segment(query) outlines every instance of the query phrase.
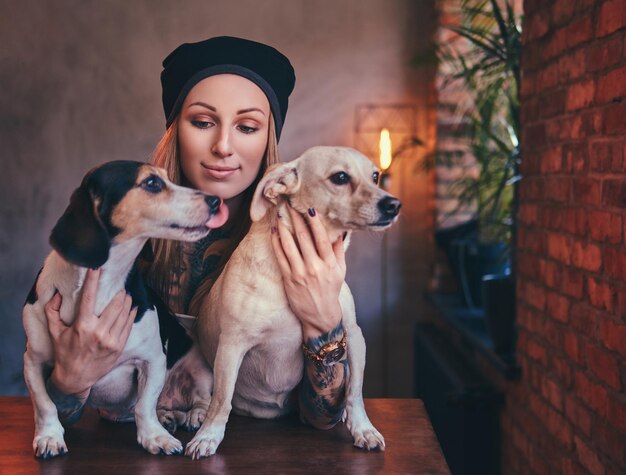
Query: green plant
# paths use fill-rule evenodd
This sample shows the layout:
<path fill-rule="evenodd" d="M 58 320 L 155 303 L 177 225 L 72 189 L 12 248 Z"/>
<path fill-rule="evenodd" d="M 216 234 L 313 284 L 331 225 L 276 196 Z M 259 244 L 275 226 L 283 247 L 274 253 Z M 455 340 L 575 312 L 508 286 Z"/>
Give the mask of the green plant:
<path fill-rule="evenodd" d="M 478 174 L 465 176 L 454 183 L 451 190 L 462 206 L 475 208 L 481 241 L 491 242 L 498 241 L 509 242 L 514 235 L 514 219 L 517 200 L 517 182 L 519 178 L 519 101 L 521 34 L 521 15 L 516 13 L 511 0 L 460 0 L 458 10 L 459 24 L 442 25 L 466 40 L 466 47 L 461 51 L 455 43 L 438 44 L 436 50 L 441 70 L 444 76 L 444 86 L 460 83 L 471 99 L 468 103 L 460 104 L 455 112 L 456 119 L 467 128 L 469 140 L 468 149 L 475 159 L 478 169 Z"/>

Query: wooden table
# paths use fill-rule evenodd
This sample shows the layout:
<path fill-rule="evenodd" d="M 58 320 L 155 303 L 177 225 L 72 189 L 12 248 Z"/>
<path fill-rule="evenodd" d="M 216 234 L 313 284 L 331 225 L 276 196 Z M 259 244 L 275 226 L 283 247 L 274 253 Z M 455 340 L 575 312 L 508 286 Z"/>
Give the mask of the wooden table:
<path fill-rule="evenodd" d="M 99 419 L 94 411 L 88 410 L 77 424 L 66 430 L 65 438 L 69 451 L 67 455 L 44 461 L 35 459 L 32 452 L 33 415 L 29 397 L 0 397 L 0 474 L 14 475 L 27 474 L 73 475 L 170 474 L 302 474 L 450 474 L 422 402 L 416 399 L 366 399 L 366 408 L 371 421 L 385 437 L 387 449 L 383 452 L 366 452 L 352 446 L 352 438 L 343 424 L 329 431 L 320 431 L 301 424 L 295 416 L 274 420 L 260 420 L 232 415 L 228 423 L 224 439 L 215 456 L 197 461 L 182 456 L 157 456 L 149 454 L 136 444 L 135 424 L 113 423 Z M 194 434 L 178 431 L 176 435 L 185 445 Z"/>

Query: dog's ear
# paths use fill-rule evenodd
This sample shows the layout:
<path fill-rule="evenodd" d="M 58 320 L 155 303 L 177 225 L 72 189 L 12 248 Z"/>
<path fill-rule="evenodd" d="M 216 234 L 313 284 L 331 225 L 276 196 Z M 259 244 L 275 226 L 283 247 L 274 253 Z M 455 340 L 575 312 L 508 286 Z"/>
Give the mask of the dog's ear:
<path fill-rule="evenodd" d="M 258 221 L 264 217 L 268 209 L 277 205 L 281 196 L 288 196 L 292 195 L 298 191 L 300 187 L 300 179 L 297 168 L 294 163 L 285 163 L 273 167 L 268 170 L 257 186 L 251 204 L 250 211 L 250 215 L 253 222 Z"/>
<path fill-rule="evenodd" d="M 97 213 L 95 204 L 89 191 L 86 186 L 82 185 L 72 193 L 69 205 L 52 230 L 49 241 L 52 247 L 66 260 L 73 264 L 83 267 L 97 268 L 101 266 L 107 261 L 110 247 L 110 239 Z"/>

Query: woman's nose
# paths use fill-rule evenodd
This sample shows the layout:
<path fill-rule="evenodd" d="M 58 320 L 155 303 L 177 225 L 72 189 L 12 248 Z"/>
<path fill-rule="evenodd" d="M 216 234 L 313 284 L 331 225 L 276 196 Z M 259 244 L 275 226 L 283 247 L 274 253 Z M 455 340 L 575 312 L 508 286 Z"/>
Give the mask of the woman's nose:
<path fill-rule="evenodd" d="M 225 128 L 222 128 L 217 135 L 213 144 L 211 148 L 211 152 L 216 156 L 223 158 L 227 157 L 233 154 L 229 131 Z"/>

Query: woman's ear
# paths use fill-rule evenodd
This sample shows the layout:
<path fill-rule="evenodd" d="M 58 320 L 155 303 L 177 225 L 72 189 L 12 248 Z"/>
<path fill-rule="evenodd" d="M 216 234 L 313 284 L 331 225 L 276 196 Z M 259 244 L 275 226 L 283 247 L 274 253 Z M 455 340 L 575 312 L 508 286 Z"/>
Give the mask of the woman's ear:
<path fill-rule="evenodd" d="M 69 205 L 52 230 L 49 241 L 54 250 L 58 252 L 63 258 L 73 264 L 83 267 L 96 268 L 101 266 L 107 261 L 110 247 L 110 239 L 97 213 L 96 206 L 90 192 L 85 186 L 81 185 L 72 194 Z"/>
<path fill-rule="evenodd" d="M 258 184 L 253 196 L 250 209 L 250 215 L 253 222 L 258 221 L 264 217 L 268 209 L 277 205 L 281 197 L 292 195 L 298 191 L 300 187 L 300 179 L 296 164 L 292 162 L 271 166 Z"/>

